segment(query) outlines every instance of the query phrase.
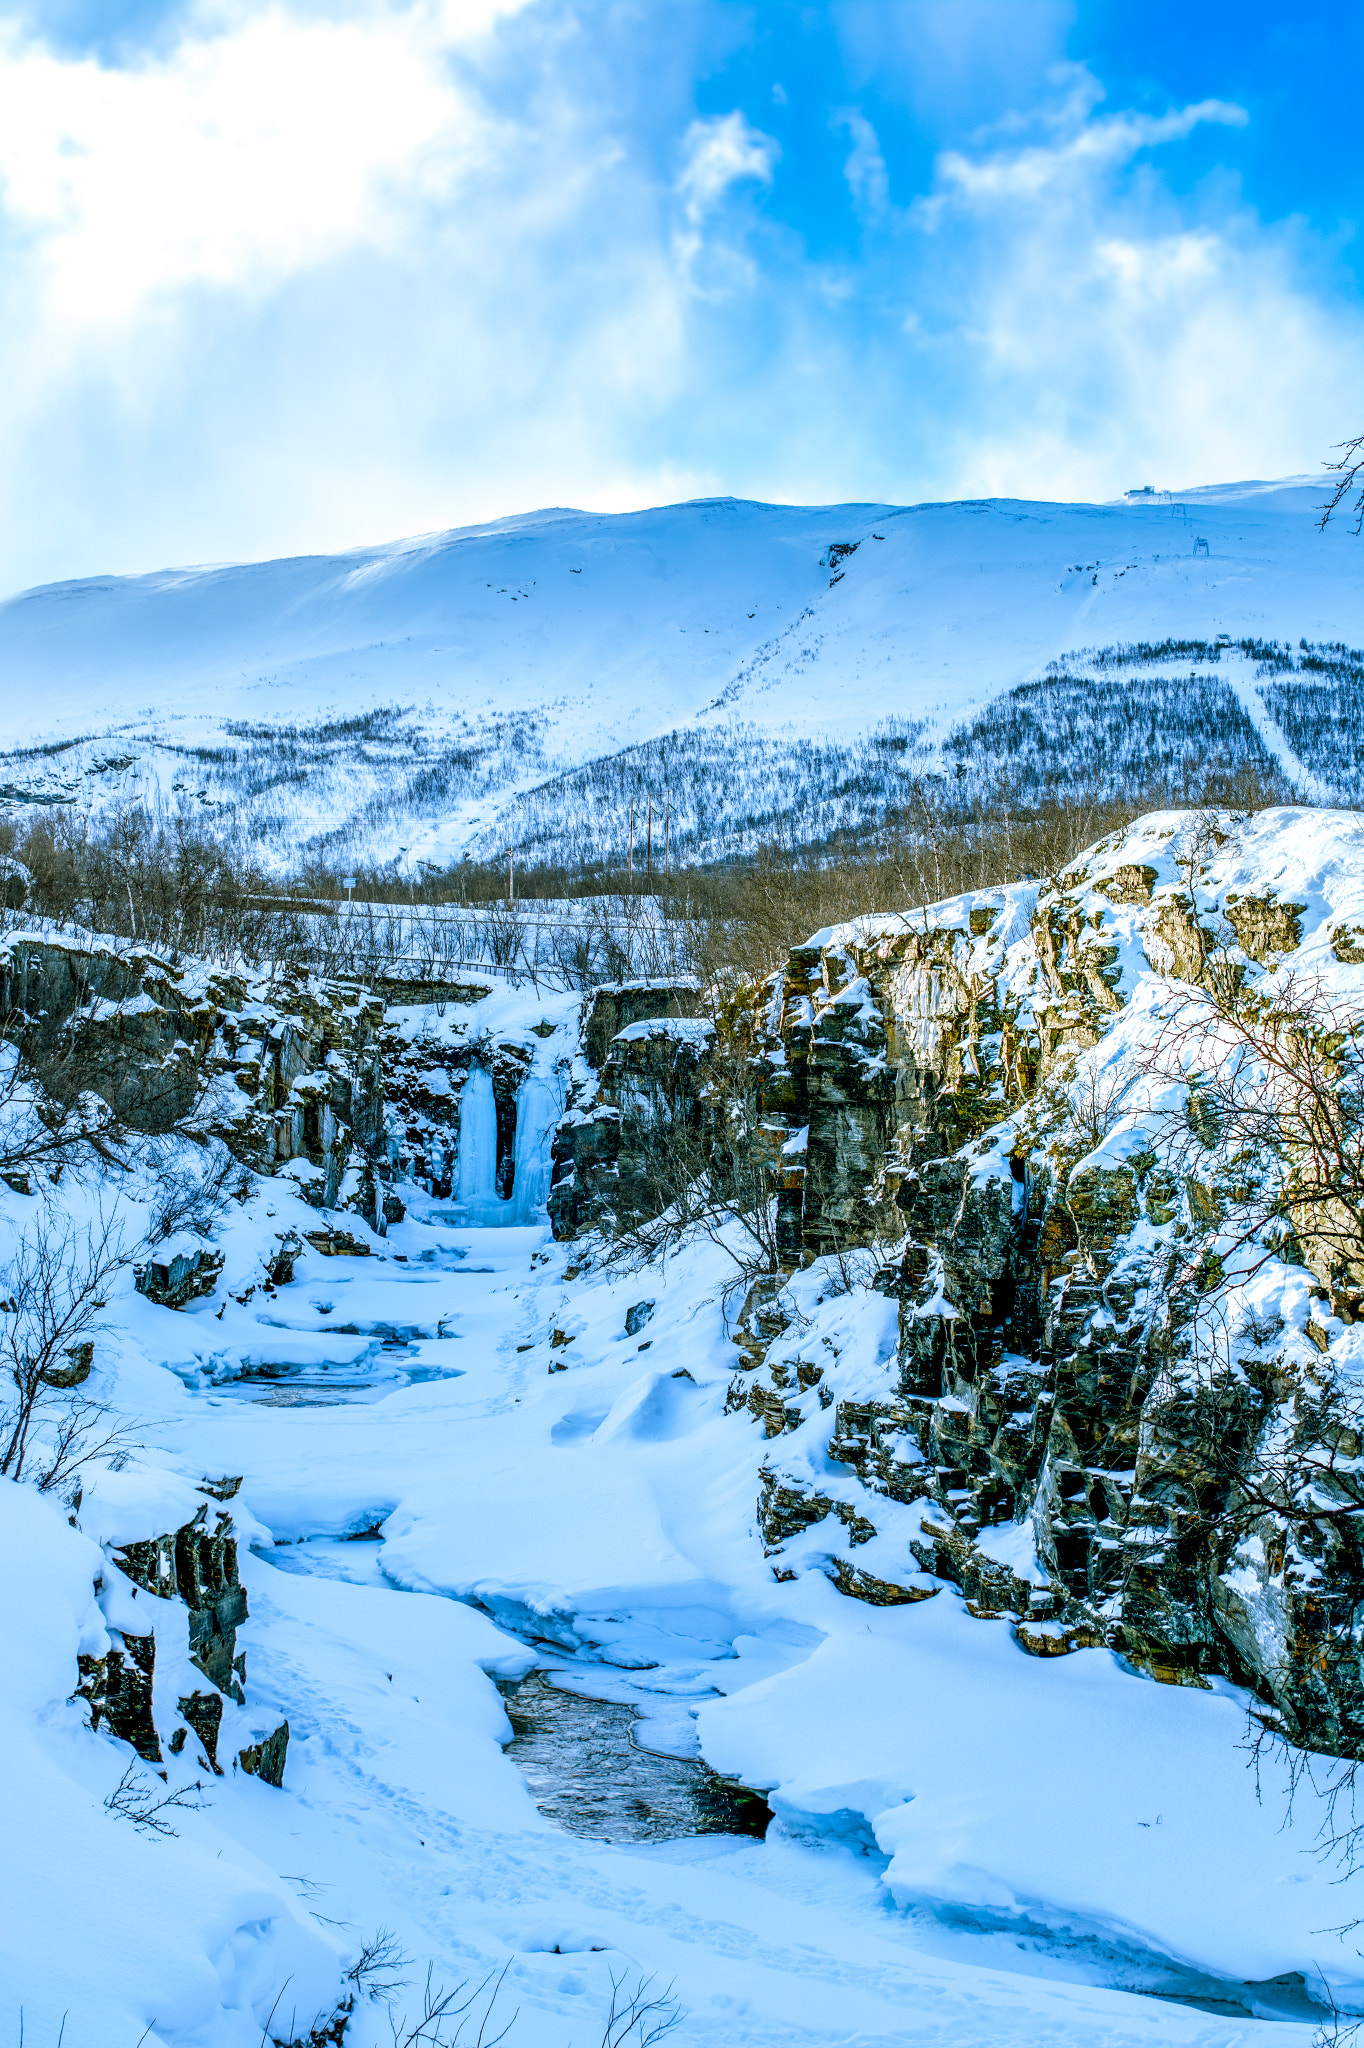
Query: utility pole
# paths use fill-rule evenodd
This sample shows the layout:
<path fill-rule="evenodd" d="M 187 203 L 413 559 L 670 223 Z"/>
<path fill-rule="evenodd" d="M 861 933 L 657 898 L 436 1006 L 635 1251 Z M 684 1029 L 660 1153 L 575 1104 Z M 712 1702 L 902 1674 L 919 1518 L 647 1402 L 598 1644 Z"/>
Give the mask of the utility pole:
<path fill-rule="evenodd" d="M 633 797 L 630 802 L 629 821 L 628 875 L 631 893 L 633 886 L 633 849 L 634 815 L 635 806 Z"/>
<path fill-rule="evenodd" d="M 515 899 L 514 888 L 514 870 L 513 863 L 514 857 L 512 848 L 509 847 L 507 856 L 508 860 L 508 885 L 509 901 L 514 903 Z"/>
<path fill-rule="evenodd" d="M 651 793 L 648 799 L 646 848 L 646 875 L 649 888 L 652 889 L 652 798 Z"/>
<path fill-rule="evenodd" d="M 670 791 L 665 796 L 665 879 L 670 876 Z"/>

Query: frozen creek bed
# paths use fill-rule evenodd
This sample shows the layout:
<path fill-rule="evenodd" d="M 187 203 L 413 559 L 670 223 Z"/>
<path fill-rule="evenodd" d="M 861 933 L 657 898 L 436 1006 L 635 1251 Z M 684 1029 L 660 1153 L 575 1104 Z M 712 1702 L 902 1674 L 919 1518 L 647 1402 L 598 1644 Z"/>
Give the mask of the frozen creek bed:
<path fill-rule="evenodd" d="M 736 1356 L 725 1323 L 726 1255 L 706 1245 L 642 1276 L 580 1273 L 542 1225 L 490 1226 L 420 1202 L 370 1258 L 309 1258 L 274 1296 L 174 1315 L 129 1302 L 126 1378 L 172 1503 L 189 1475 L 243 1475 L 233 1503 L 252 1614 L 242 1631 L 250 1713 L 291 1723 L 284 1791 L 231 1774 L 209 1783 L 164 1857 L 199 1856 L 180 1889 L 212 1903 L 223 1870 L 250 1865 L 228 1972 L 222 1933 L 202 1936 L 228 2015 L 158 2026 L 171 2048 L 260 2048 L 268 1982 L 306 1983 L 305 1934 L 347 1956 L 379 1927 L 444 1985 L 505 1971 L 508 2048 L 596 2048 L 615 1978 L 672 1987 L 680 2041 L 717 2048 L 953 2043 L 955 2048 L 1192 2043 L 1208 2048 L 1311 2041 L 1315 2009 L 1303 1990 L 1315 1957 L 1358 1975 L 1353 1947 L 1315 1933 L 1346 1918 L 1338 1891 L 1245 1770 L 1243 1701 L 1139 1684 L 1096 1651 L 1044 1666 L 946 1592 L 909 1609 L 877 1610 L 838 1595 L 814 1558 L 778 1582 L 754 1529 L 762 1433 L 723 1407 Z M 67 1978 L 52 2009 L 103 2014 L 65 2042 L 133 2048 L 152 2011 L 126 1971 L 113 2024 L 108 1983 Z M 888 1342 L 883 1298 L 811 1308 L 812 1328 L 853 1359 Z M 82 1509 L 90 1533 L 115 1539 L 142 1480 L 116 1475 Z M 308 1217 L 274 1186 L 228 1226 L 263 1236 Z M 359 2001 L 347 2048 L 378 2048 L 392 2040 L 385 2007 Z M 766 1792 L 774 1815 L 722 1786 L 713 1774 Z M 648 1321 L 627 1336 L 626 1311 L 652 1300 Z M 396 1994 L 395 2018 L 418 2011 L 411 1985 Z"/>

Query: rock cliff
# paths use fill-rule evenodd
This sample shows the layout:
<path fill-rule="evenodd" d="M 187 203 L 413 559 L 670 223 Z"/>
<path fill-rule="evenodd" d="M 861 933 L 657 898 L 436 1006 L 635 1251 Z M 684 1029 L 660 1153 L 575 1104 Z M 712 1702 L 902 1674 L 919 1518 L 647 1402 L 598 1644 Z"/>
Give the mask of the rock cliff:
<path fill-rule="evenodd" d="M 786 1469 L 778 1440 L 766 1459 L 758 1519 L 776 1570 L 793 1535 L 818 1523 L 852 1532 L 824 1562 L 844 1590 L 874 1600 L 915 1597 L 920 1569 L 960 1586 L 978 1613 L 1013 1616 L 1020 1645 L 1044 1656 L 1103 1641 L 1155 1679 L 1203 1686 L 1220 1675 L 1253 1689 L 1268 1721 L 1307 1746 L 1352 1756 L 1363 1754 L 1360 1390 L 1364 1383 L 1361 1275 L 1317 1214 L 1292 1205 L 1292 1141 L 1224 1129 L 1207 1059 L 1246 1060 L 1227 1017 L 1305 1003 L 1344 1044 L 1364 1017 L 1357 924 L 1364 921 L 1364 850 L 1342 821 L 1277 811 L 1240 826 L 1156 815 L 1101 844 L 1050 884 L 1020 883 L 818 934 L 764 990 L 748 1015 L 756 1125 L 773 1160 L 788 1269 L 860 1256 L 864 1276 L 899 1305 L 899 1346 L 879 1385 L 842 1399 L 821 1368 L 766 1362 L 789 1321 L 777 1275 L 760 1286 L 740 1329 L 743 1363 L 732 1396 L 775 1440 L 809 1427 L 816 1393 L 828 1407 L 823 1481 L 804 1454 Z M 849 1553 L 913 1506 L 916 1526 L 895 1571 L 859 1574 Z"/>
<path fill-rule="evenodd" d="M 383 1002 L 356 985 L 324 980 L 291 970 L 256 984 L 192 960 L 177 966 L 143 948 L 78 943 L 57 933 L 18 931 L 0 944 L 0 1030 L 19 1046 L 51 1094 L 68 1103 L 91 1091 L 128 1129 L 158 1134 L 178 1125 L 220 1137 L 242 1163 L 264 1174 L 292 1165 L 306 1195 L 320 1206 L 334 1206 L 353 1147 L 373 1160 L 385 1158 L 382 1080 L 378 1052 Z"/>
<path fill-rule="evenodd" d="M 218 1502 L 236 1493 L 240 1479 L 203 1483 L 209 1495 L 189 1522 L 164 1534 L 124 1543 L 111 1550 L 108 1571 L 160 1602 L 173 1603 L 185 1610 L 188 1663 L 205 1682 L 178 1698 L 178 1717 L 165 1746 L 178 1755 L 192 1735 L 198 1741 L 204 1765 L 221 1776 L 218 1746 L 227 1707 L 245 1705 L 246 1657 L 237 1648 L 237 1632 L 248 1617 L 247 1597 L 238 1575 L 237 1544 L 231 1516 Z M 128 1741 L 147 1762 L 163 1762 L 162 1738 L 153 1713 L 158 1641 L 154 1627 L 140 1633 L 128 1632 L 126 1623 L 103 1656 L 80 1656 L 77 1695 L 88 1704 L 92 1726 L 106 1725 L 113 1736 Z M 241 1748 L 236 1759 L 242 1770 L 281 1786 L 288 1741 L 288 1722 Z"/>
<path fill-rule="evenodd" d="M 677 979 L 605 986 L 591 991 L 583 1002 L 579 1028 L 580 1052 L 573 1065 L 565 1116 L 553 1139 L 549 1212 L 555 1236 L 565 1240 L 593 1227 L 620 1228 L 657 1213 L 670 1200 L 665 1163 L 672 1133 L 699 1129 L 704 1062 L 715 1033 L 707 1021 L 698 1017 L 700 994 L 693 980 Z"/>

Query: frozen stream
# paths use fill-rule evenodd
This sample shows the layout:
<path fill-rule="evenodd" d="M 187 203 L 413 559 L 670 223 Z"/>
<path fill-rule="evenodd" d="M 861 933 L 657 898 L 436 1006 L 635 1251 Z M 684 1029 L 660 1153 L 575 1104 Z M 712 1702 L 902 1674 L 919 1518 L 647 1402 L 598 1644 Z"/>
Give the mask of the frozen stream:
<path fill-rule="evenodd" d="M 760 1797 L 716 1777 L 700 1762 L 647 1747 L 639 1739 L 635 1707 L 597 1698 L 579 1688 L 593 1673 L 558 1664 L 500 1683 L 514 1735 L 506 1752 L 523 1775 L 539 1811 L 556 1826 L 576 1835 L 611 1843 L 667 1841 L 692 1836 L 726 1834 L 763 1838 L 771 1821 L 771 1811 Z M 323 1538 L 269 1551 L 269 1564 L 285 1572 L 375 1586 L 384 1584 L 376 1543 L 363 1537 Z"/>
<path fill-rule="evenodd" d="M 325 1885 L 317 1911 L 350 1924 L 400 1926 L 408 1951 L 438 1957 L 448 1977 L 513 1956 L 525 2021 L 508 2048 L 592 2048 L 574 2001 L 610 1988 L 606 1960 L 679 1983 L 695 2024 L 681 2038 L 717 2048 L 937 2040 L 913 2019 L 928 2000 L 962 2048 L 1018 2048 L 1091 2037 L 1113 2048 L 1148 2040 L 1243 2048 L 1313 2014 L 1300 1982 L 1229 1984 L 1076 1916 L 1069 1927 L 921 1902 L 897 1908 L 883 1883 L 888 1858 L 838 1811 L 821 1831 L 727 1786 L 699 1760 L 696 1715 L 709 1702 L 804 1664 L 824 1635 L 783 1602 L 751 1534 L 757 1450 L 721 1410 L 729 1366 L 719 1322 L 667 1324 L 661 1309 L 641 1334 L 625 1335 L 625 1311 L 644 1293 L 639 1277 L 585 1295 L 542 1224 L 483 1227 L 422 1199 L 371 1258 L 309 1258 L 293 1285 L 217 1319 L 177 1317 L 199 1360 L 169 1360 L 190 1393 L 162 1424 L 164 1443 L 207 1473 L 241 1473 L 251 1618 L 243 1633 L 250 1699 L 291 1722 L 286 1799 L 268 1798 L 250 1839 L 269 1864 Z"/>

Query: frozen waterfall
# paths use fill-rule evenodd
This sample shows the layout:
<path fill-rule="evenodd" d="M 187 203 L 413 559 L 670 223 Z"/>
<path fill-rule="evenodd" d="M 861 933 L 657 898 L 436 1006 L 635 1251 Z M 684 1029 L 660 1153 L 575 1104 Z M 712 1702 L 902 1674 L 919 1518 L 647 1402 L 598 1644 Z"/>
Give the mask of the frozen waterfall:
<path fill-rule="evenodd" d="M 498 1194 L 498 1115 L 491 1075 L 485 1067 L 471 1066 L 461 1096 L 456 1200 L 470 1220 L 482 1224 L 531 1224 L 543 1222 L 551 1172 L 550 1146 L 563 1109 L 563 1088 L 558 1076 L 531 1071 L 517 1093 L 511 1196 L 505 1201 Z"/>
<path fill-rule="evenodd" d="M 497 1202 L 495 1182 L 497 1150 L 497 1120 L 492 1078 L 484 1067 L 472 1066 L 461 1095 L 458 1152 L 458 1201 L 462 1206 L 481 1208 Z"/>
<path fill-rule="evenodd" d="M 562 1089 L 552 1080 L 534 1071 L 529 1074 L 518 1093 L 513 1182 L 508 1221 L 523 1224 L 543 1221 L 550 1182 L 550 1147 L 554 1132 L 563 1111 Z"/>

